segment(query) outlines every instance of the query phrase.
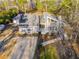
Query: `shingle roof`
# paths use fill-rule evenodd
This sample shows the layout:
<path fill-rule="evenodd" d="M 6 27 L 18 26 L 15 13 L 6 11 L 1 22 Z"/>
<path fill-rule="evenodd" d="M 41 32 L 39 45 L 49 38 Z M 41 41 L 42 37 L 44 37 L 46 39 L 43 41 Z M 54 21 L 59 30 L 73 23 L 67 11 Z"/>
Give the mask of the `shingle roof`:
<path fill-rule="evenodd" d="M 13 18 L 13 20 L 17 20 L 20 19 L 22 14 L 18 14 L 17 16 Z"/>

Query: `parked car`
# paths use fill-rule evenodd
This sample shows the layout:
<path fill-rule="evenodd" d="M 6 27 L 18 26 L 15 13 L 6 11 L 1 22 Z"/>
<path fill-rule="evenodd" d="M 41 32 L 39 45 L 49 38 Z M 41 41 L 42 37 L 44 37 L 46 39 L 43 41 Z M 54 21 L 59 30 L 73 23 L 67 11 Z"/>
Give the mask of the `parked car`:
<path fill-rule="evenodd" d="M 0 24 L 0 32 L 4 30 L 6 26 L 4 24 Z"/>

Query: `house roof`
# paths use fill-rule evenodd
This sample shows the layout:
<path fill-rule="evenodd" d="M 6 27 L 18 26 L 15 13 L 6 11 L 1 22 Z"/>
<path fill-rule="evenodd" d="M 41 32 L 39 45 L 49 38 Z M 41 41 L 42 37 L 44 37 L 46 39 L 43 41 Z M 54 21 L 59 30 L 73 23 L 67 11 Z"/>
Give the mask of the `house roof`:
<path fill-rule="evenodd" d="M 58 21 L 56 17 L 51 15 L 52 14 L 50 14 L 46 12 L 42 15 L 44 15 L 44 19 L 46 20 L 50 19 L 54 21 Z"/>
<path fill-rule="evenodd" d="M 19 23 L 24 23 L 28 20 L 27 15 L 21 15 L 21 18 L 19 19 Z"/>
<path fill-rule="evenodd" d="M 22 14 L 18 14 L 17 16 L 13 18 L 13 20 L 17 20 L 20 19 Z"/>

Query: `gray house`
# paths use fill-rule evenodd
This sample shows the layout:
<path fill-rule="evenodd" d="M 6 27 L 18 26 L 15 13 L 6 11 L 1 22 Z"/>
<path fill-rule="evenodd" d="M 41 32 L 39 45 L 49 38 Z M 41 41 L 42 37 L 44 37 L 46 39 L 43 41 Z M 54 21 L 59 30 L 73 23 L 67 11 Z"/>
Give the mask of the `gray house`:
<path fill-rule="evenodd" d="M 23 14 L 18 15 L 13 19 L 13 23 L 17 25 L 16 26 L 20 27 L 19 28 L 19 32 L 22 33 L 32 34 L 33 33 L 38 33 L 39 29 L 39 19 L 37 15 L 33 14 L 28 13 L 30 14 L 25 14 L 21 15 Z"/>
<path fill-rule="evenodd" d="M 61 18 L 62 17 L 57 17 L 46 12 L 45 11 L 41 17 L 40 21 L 41 29 L 41 33 L 44 34 L 49 33 L 49 34 L 53 33 L 57 33 L 59 30 L 59 28 L 61 28 L 63 24 L 63 22 Z"/>
<path fill-rule="evenodd" d="M 39 16 L 33 13 L 34 14 L 28 13 L 30 14 L 25 14 L 21 15 L 23 14 L 18 14 L 13 20 L 13 22 L 15 25 L 19 27 L 19 32 L 24 33 L 30 34 L 37 33 L 40 31 L 42 34 L 50 33 L 49 34 L 53 33 L 57 33 L 59 30 L 59 28 L 62 28 L 63 22 L 62 23 L 61 17 L 57 17 L 46 12 L 45 13 L 44 12 L 42 16 L 41 14 L 39 19 Z M 39 24 L 40 24 L 40 28 L 39 29 Z M 39 23 L 39 22 L 40 22 L 40 23 Z"/>

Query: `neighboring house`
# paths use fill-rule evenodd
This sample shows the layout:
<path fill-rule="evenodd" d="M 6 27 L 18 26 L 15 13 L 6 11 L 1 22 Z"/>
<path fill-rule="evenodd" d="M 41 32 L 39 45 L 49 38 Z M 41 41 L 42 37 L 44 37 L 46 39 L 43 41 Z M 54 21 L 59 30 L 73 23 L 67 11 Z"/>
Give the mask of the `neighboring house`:
<path fill-rule="evenodd" d="M 20 17 L 19 22 L 18 28 L 19 26 L 19 32 L 24 33 L 28 32 L 27 31 L 28 25 L 27 20 L 28 22 L 28 17 L 27 19 L 28 14 L 24 15 L 25 14 L 21 15 L 21 19 Z"/>
<path fill-rule="evenodd" d="M 49 34 L 53 33 L 57 33 L 59 30 L 59 29 L 63 24 L 62 20 L 60 20 L 60 18 L 52 15 L 48 13 L 44 12 L 46 13 L 43 13 L 43 14 L 40 21 L 41 29 L 41 33 L 44 34 L 49 33 Z"/>
<path fill-rule="evenodd" d="M 13 23 L 17 25 L 19 28 L 19 32 L 24 33 L 30 34 L 34 33 L 38 33 L 39 29 L 39 20 L 37 15 L 33 14 L 25 14 L 23 15 L 18 15 L 13 19 Z"/>

